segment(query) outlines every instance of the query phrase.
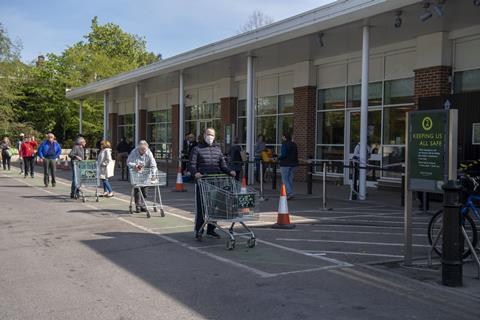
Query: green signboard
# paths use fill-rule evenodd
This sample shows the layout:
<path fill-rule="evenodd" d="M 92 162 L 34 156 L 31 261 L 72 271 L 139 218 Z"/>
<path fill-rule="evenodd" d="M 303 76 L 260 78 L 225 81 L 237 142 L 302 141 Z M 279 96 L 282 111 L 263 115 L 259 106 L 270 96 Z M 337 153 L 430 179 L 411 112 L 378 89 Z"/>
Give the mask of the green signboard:
<path fill-rule="evenodd" d="M 442 192 L 442 185 L 448 180 L 448 154 L 449 150 L 448 146 L 449 136 L 449 110 L 434 110 L 432 111 L 417 111 L 408 113 L 408 170 L 407 177 L 409 190 L 432 192 Z"/>

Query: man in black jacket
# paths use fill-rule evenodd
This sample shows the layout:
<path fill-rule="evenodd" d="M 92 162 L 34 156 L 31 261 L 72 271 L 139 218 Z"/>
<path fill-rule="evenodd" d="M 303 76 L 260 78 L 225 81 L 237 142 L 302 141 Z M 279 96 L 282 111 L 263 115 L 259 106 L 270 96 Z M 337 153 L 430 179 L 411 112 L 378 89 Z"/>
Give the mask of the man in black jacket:
<path fill-rule="evenodd" d="M 235 177 L 235 171 L 230 170 L 227 166 L 225 159 L 219 146 L 214 144 L 215 136 L 215 130 L 212 128 L 206 128 L 204 135 L 204 141 L 193 149 L 190 159 L 190 172 L 194 175 L 195 179 L 200 179 L 203 175 L 224 173 Z M 197 207 L 195 223 L 195 237 L 198 241 L 202 240 L 204 221 L 204 217 L 199 186 L 196 184 L 196 209 Z M 211 236 L 215 238 L 221 238 L 215 231 L 215 226 L 212 224 L 208 224 L 207 229 L 207 235 Z"/>
<path fill-rule="evenodd" d="M 287 199 L 291 199 L 294 195 L 293 190 L 293 185 L 294 171 L 296 166 L 298 166 L 298 152 L 296 143 L 292 141 L 291 135 L 288 133 L 284 133 L 282 137 L 283 142 L 281 148 L 281 153 L 279 157 L 282 180 L 285 185 L 287 194 Z"/>

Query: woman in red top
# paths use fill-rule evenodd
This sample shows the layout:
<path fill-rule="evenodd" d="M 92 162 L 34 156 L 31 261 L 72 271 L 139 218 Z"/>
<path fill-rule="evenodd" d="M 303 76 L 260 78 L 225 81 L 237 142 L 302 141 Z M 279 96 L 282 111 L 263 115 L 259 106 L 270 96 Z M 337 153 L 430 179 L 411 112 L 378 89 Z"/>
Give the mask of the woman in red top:
<path fill-rule="evenodd" d="M 23 144 L 22 142 L 20 153 L 20 157 L 23 158 L 24 166 L 24 178 L 27 178 L 29 171 L 30 173 L 31 178 L 34 178 L 34 164 L 35 152 L 35 148 L 38 147 L 38 143 L 36 142 L 34 137 L 33 136 L 31 137 L 27 137 Z"/>

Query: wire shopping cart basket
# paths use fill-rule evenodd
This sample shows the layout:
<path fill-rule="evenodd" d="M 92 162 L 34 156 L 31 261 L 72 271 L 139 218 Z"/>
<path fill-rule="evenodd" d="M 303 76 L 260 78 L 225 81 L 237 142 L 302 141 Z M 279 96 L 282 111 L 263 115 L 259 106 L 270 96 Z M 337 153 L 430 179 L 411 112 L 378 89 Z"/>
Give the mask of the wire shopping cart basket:
<path fill-rule="evenodd" d="M 140 199 L 141 205 L 145 208 L 148 219 L 151 217 L 151 209 L 155 212 L 159 210 L 162 217 L 165 216 L 160 190 L 160 186 L 166 186 L 167 182 L 167 174 L 155 168 L 144 168 L 138 172 L 131 168 L 129 169 L 130 181 L 132 186 L 129 210 L 133 214 L 133 207 L 135 192 L 138 192 Z M 154 190 L 153 200 L 149 205 L 141 189 L 143 188 L 150 188 Z M 140 212 L 137 209 L 136 212 Z"/>
<path fill-rule="evenodd" d="M 98 191 L 99 179 L 98 165 L 96 160 L 83 160 L 81 161 L 73 161 L 75 173 L 75 183 L 78 190 L 78 194 L 81 198 L 83 202 L 86 202 L 87 192 L 86 187 L 94 187 L 95 189 L 94 195 L 91 197 L 95 197 L 97 203 L 99 200 L 99 195 Z"/>
<path fill-rule="evenodd" d="M 249 221 L 258 220 L 258 193 L 252 188 L 246 188 L 242 190 L 241 184 L 232 177 L 224 175 L 207 176 L 197 179 L 197 183 L 199 188 L 201 203 L 205 220 L 201 230 L 203 230 L 206 224 L 213 224 L 221 231 L 227 235 L 227 241 L 226 245 L 228 250 L 232 250 L 235 248 L 236 236 L 248 236 L 247 245 L 250 249 L 256 246 L 256 239 L 254 233 L 244 222 Z M 231 223 L 230 228 L 226 230 L 217 224 L 220 221 Z M 239 223 L 243 228 L 245 232 L 238 232 L 234 230 L 235 223 Z"/>

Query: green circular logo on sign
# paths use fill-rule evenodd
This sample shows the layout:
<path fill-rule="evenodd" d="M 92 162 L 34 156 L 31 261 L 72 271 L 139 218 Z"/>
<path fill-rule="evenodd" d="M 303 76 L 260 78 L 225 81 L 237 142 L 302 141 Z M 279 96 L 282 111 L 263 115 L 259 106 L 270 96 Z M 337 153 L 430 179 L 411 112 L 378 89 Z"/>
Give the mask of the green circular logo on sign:
<path fill-rule="evenodd" d="M 422 121 L 422 126 L 425 131 L 429 131 L 433 126 L 433 122 L 431 118 L 427 116 L 428 117 L 425 117 Z"/>

